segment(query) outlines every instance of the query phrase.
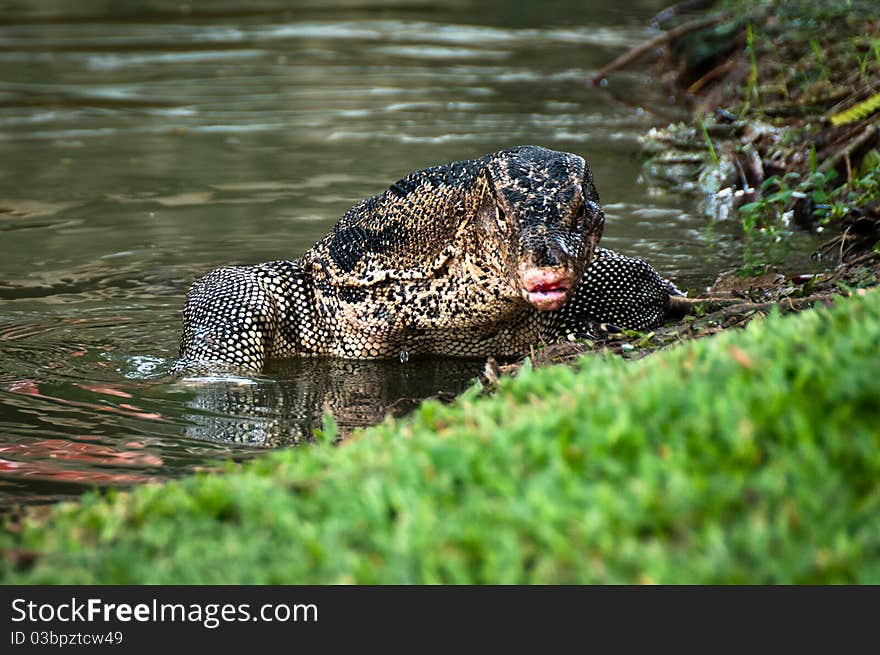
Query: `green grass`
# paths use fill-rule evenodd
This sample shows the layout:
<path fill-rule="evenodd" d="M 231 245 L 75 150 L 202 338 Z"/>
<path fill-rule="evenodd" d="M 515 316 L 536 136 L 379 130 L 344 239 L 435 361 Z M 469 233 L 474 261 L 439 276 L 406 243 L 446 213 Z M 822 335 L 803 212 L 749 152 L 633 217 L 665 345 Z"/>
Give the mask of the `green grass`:
<path fill-rule="evenodd" d="M 429 401 L 407 419 L 385 422 L 339 448 L 324 445 L 279 451 L 220 475 L 205 474 L 106 497 L 91 493 L 79 503 L 61 505 L 45 520 L 26 523 L 21 531 L 4 535 L 3 581 L 23 583 L 711 583 L 880 583 L 880 291 L 841 301 L 836 308 L 756 321 L 744 331 L 731 331 L 635 362 L 591 357 L 570 368 L 525 369 L 488 397 L 474 389 L 449 406 Z M 11 554 L 39 553 L 26 569 L 13 568 Z"/>

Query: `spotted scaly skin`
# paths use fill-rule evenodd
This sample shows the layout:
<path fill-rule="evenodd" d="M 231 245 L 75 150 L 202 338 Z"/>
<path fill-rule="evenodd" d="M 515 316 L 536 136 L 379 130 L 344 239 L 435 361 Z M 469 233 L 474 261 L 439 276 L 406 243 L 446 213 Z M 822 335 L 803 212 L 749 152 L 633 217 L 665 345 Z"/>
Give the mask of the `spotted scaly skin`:
<path fill-rule="evenodd" d="M 542 314 L 542 341 L 549 343 L 574 335 L 592 333 L 595 327 L 602 325 L 634 330 L 646 330 L 663 324 L 669 316 L 672 296 L 685 296 L 672 282 L 662 277 L 653 267 L 641 259 L 628 257 L 604 248 L 597 248 L 593 262 L 587 269 L 568 302 L 559 310 Z"/>
<path fill-rule="evenodd" d="M 589 332 L 594 323 L 610 322 L 625 328 L 644 329 L 663 322 L 674 287 L 644 262 L 597 248 L 605 218 L 586 162 L 577 155 L 522 145 L 475 159 L 425 169 L 407 176 L 382 193 L 353 206 L 327 235 L 296 261 L 274 261 L 255 266 L 221 267 L 194 282 L 186 300 L 177 371 L 261 371 L 267 358 L 318 355 L 361 359 L 423 354 L 508 357 L 521 355 L 536 343 L 554 341 L 573 333 Z"/>

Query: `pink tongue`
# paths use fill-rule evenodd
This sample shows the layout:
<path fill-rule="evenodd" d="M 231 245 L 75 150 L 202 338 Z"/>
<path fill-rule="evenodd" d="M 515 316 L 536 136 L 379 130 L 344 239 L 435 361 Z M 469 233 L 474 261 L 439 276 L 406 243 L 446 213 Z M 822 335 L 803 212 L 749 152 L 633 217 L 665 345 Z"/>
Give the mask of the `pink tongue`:
<path fill-rule="evenodd" d="M 531 293 L 538 292 L 545 292 L 560 291 L 564 290 L 561 285 L 555 284 L 544 284 L 540 285 L 537 285 L 531 289 Z"/>

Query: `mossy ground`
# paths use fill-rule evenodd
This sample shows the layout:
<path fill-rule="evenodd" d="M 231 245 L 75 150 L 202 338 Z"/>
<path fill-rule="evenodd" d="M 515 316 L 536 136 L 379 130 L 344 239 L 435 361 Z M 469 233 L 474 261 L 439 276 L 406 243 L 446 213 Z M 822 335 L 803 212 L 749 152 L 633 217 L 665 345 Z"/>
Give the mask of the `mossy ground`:
<path fill-rule="evenodd" d="M 516 377 L 503 377 L 492 395 L 475 388 L 449 406 L 429 401 L 406 419 L 386 421 L 338 447 L 326 445 L 280 451 L 219 475 L 205 474 L 126 493 L 89 494 L 79 503 L 59 505 L 44 518 L 16 523 L 3 537 L 3 582 L 66 583 L 880 583 L 880 356 L 880 291 L 860 291 L 834 307 L 784 317 L 775 313 L 743 330 L 731 331 L 630 363 L 615 357 L 585 357 L 570 367 L 523 368 Z"/>

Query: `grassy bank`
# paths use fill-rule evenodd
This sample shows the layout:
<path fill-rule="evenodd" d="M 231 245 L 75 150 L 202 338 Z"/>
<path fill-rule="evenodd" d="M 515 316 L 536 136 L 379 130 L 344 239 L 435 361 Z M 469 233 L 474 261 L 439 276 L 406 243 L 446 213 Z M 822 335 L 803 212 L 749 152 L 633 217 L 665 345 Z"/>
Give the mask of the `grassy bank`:
<path fill-rule="evenodd" d="M 14 524 L 3 538 L 3 582 L 48 583 L 514 583 L 658 582 L 663 583 L 880 583 L 880 356 L 880 291 L 862 291 L 837 306 L 784 317 L 774 313 L 765 320 L 635 362 L 592 356 L 572 366 L 522 370 L 516 378 L 501 378 L 496 394 L 483 395 L 476 388 L 448 407 L 429 401 L 407 419 L 385 422 L 340 447 L 322 446 L 280 451 L 220 475 L 203 475 L 59 506 L 45 518 Z"/>
<path fill-rule="evenodd" d="M 829 235 L 829 242 L 821 251 L 826 261 L 852 261 L 880 243 L 880 4 L 872 0 L 842 2 L 795 0 L 719 0 L 715 2 L 685 3 L 702 7 L 695 15 L 665 12 L 656 20 L 669 36 L 660 65 L 662 71 L 692 103 L 695 117 L 689 122 L 654 131 L 647 143 L 656 154 L 645 171 L 655 182 L 693 190 L 704 198 L 706 213 L 714 219 L 737 219 L 742 225 L 746 244 L 744 265 L 753 271 L 786 258 L 785 244 L 794 229 L 805 229 Z"/>

